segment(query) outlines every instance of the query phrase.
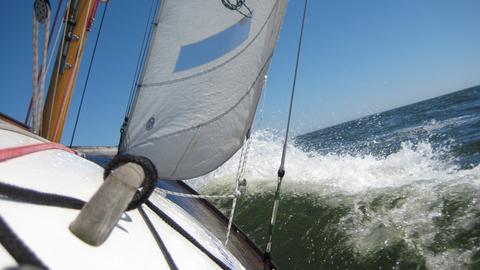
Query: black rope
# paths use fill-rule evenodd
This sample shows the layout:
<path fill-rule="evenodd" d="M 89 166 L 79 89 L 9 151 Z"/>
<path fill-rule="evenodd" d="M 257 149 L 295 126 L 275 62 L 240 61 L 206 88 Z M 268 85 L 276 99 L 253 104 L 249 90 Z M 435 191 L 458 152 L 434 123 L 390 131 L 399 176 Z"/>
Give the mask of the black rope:
<path fill-rule="evenodd" d="M 166 223 L 174 229 L 180 234 L 188 240 L 196 247 L 205 254 L 221 268 L 225 270 L 230 270 L 230 268 L 222 261 L 215 256 L 203 246 L 183 228 L 179 225 L 170 217 L 157 207 L 151 202 L 147 200 L 145 204 L 154 212 Z"/>
<path fill-rule="evenodd" d="M 48 269 L 42 262 L 23 242 L 14 232 L 8 225 L 4 219 L 0 215 L 0 242 L 7 251 L 15 260 L 19 266 L 27 268 L 26 266 L 31 267 L 27 269 Z"/>
<path fill-rule="evenodd" d="M 93 50 L 88 69 L 82 94 L 80 103 L 78 109 L 74 126 L 73 131 L 70 142 L 70 146 L 71 148 L 75 137 L 77 126 L 81 111 L 89 79 L 92 66 L 93 62 L 95 56 L 98 43 L 102 28 L 104 20 L 108 5 L 109 2 L 107 1 L 104 8 L 102 15 L 100 24 Z"/>
<path fill-rule="evenodd" d="M 83 200 L 61 195 L 50 193 L 41 192 L 34 190 L 0 182 L 0 195 L 10 200 L 34 204 L 58 207 L 81 210 L 85 204 Z M 157 177 L 157 173 L 153 163 L 146 158 L 142 157 L 125 155 L 117 156 L 106 166 L 104 173 L 105 179 L 110 173 L 110 172 L 119 166 L 126 163 L 131 162 L 138 164 L 143 168 L 145 174 L 145 178 L 141 189 L 135 193 L 135 194 L 126 211 L 128 211 L 136 208 L 146 201 L 156 187 Z"/>
<path fill-rule="evenodd" d="M 12 200 L 22 202 L 41 205 L 52 206 L 74 209 L 80 209 L 84 206 L 85 202 L 81 200 L 74 198 L 66 196 L 49 193 L 46 193 L 37 191 L 0 182 L 0 195 Z"/>
<path fill-rule="evenodd" d="M 235 2 L 236 3 L 232 3 L 232 0 L 221 0 L 222 4 L 227 8 L 238 12 L 244 16 L 249 18 L 252 17 L 252 10 L 245 4 L 246 0 L 234 0 Z M 245 13 L 241 10 L 243 6 L 247 11 L 247 13 Z"/>
<path fill-rule="evenodd" d="M 84 201 L 74 198 L 66 196 L 49 193 L 41 192 L 0 182 L 0 196 L 16 201 L 40 205 L 53 206 L 72 209 L 76 209 L 80 210 L 85 205 Z M 148 200 L 144 203 L 166 223 L 188 240 L 196 247 L 205 254 L 221 268 L 225 270 L 231 270 L 228 266 L 210 252 L 183 228 L 179 225 L 170 217 Z M 26 246 L 9 230 L 4 228 L 7 224 L 2 224 L 0 219 L 0 241 L 14 258 L 19 257 L 22 261 L 16 259 L 19 264 L 23 264 L 25 258 L 35 258 L 35 256 L 26 256 L 32 254 Z M 145 214 L 143 210 L 140 206 L 144 198 L 148 198 L 151 192 L 149 187 L 144 187 L 141 191 L 137 192 L 134 197 L 127 210 L 135 208 L 139 210 L 142 216 Z M 147 173 L 149 170 L 142 166 L 149 166 L 140 162 L 141 159 L 133 160 L 129 157 L 123 156 L 116 156 L 120 157 L 105 170 L 105 175 L 109 174 L 111 170 L 122 164 L 128 159 L 128 162 L 135 162 L 144 168 L 145 172 L 145 178 L 147 179 L 155 175 Z M 172 270 L 177 270 L 177 268 L 158 234 L 153 234 Z M 149 220 L 145 220 L 152 233 L 155 229 Z M 39 266 L 34 264 L 42 269 L 47 269 Z M 9 243 L 13 241 L 14 244 Z M 6 248 L 8 246 L 13 248 Z"/>
<path fill-rule="evenodd" d="M 112 170 L 122 165 L 130 162 L 135 163 L 141 166 L 144 172 L 145 176 L 141 189 L 136 192 L 130 203 L 127 208 L 127 211 L 137 208 L 148 199 L 154 190 L 156 186 L 158 177 L 157 175 L 157 171 L 153 163 L 147 158 L 139 156 L 127 155 L 116 155 L 106 166 L 104 172 L 104 179 L 106 179 Z"/>
<path fill-rule="evenodd" d="M 138 211 L 139 211 L 147 226 L 151 232 L 163 254 L 171 270 L 178 270 L 178 268 L 175 263 L 172 257 L 167 248 L 151 221 L 148 216 L 145 212 L 142 207 L 138 207 Z"/>
<path fill-rule="evenodd" d="M 293 103 L 295 93 L 297 76 L 302 45 L 304 29 L 305 22 L 308 4 L 308 0 L 305 0 L 300 34 L 298 42 L 298 45 L 296 57 L 296 62 L 292 87 L 289 107 L 288 118 L 283 146 L 281 159 L 281 163 L 277 172 L 277 176 L 278 178 L 273 207 L 271 221 L 269 228 L 267 240 L 266 250 L 264 254 L 264 267 L 271 266 L 271 252 L 272 240 L 275 227 L 276 220 L 281 194 L 281 186 L 283 178 L 285 174 L 285 167 L 284 169 L 285 162 L 288 139 L 292 113 Z"/>
<path fill-rule="evenodd" d="M 179 225 L 170 217 L 148 200 L 148 198 L 151 194 L 156 186 L 157 174 L 155 167 L 149 159 L 143 157 L 127 155 L 120 155 L 115 157 L 106 167 L 104 173 L 105 178 L 116 168 L 126 163 L 131 162 L 138 164 L 144 169 L 145 177 L 141 190 L 137 191 L 129 205 L 127 210 L 138 209 L 162 251 L 171 269 L 176 270 L 178 269 L 174 262 L 165 245 L 140 205 L 144 203 L 167 224 L 188 240 L 221 268 L 225 270 L 231 269 L 222 261 L 215 256 L 203 246 L 183 228 Z M 16 201 L 41 205 L 54 206 L 73 209 L 82 209 L 86 202 L 81 200 L 66 196 L 41 192 L 0 182 L 0 196 Z M 46 269 L 30 250 L 21 241 L 9 228 L 7 224 L 0 218 L 0 241 L 20 265 L 25 264 L 33 265 L 42 269 Z"/>

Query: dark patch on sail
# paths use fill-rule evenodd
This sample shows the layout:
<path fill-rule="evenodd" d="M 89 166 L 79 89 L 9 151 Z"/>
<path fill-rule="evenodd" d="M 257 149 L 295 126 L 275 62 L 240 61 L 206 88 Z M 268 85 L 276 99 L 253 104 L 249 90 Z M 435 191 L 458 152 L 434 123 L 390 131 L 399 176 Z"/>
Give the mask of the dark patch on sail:
<path fill-rule="evenodd" d="M 155 123 L 155 119 L 156 118 L 152 117 L 147 121 L 146 128 L 146 130 L 151 130 L 153 127 Z"/>
<path fill-rule="evenodd" d="M 248 39 L 251 26 L 251 19 L 247 18 L 243 18 L 238 22 L 223 31 L 200 41 L 186 45 L 181 47 L 180 53 L 175 68 L 175 72 L 183 71 L 205 64 L 221 57 L 236 48 L 246 40 Z"/>

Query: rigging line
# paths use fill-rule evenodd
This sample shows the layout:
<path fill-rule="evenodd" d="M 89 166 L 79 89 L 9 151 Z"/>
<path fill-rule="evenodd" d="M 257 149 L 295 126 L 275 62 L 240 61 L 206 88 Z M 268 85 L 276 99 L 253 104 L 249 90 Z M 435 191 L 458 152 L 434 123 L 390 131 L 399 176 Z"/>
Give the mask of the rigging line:
<path fill-rule="evenodd" d="M 38 133 L 38 130 L 36 130 L 36 117 L 38 102 L 38 65 L 38 43 L 39 23 L 36 18 L 35 11 L 33 11 L 33 43 L 32 72 L 32 87 L 33 85 L 32 94 L 32 128 L 34 133 Z"/>
<path fill-rule="evenodd" d="M 139 53 L 135 70 L 134 77 L 127 104 L 125 113 L 125 117 L 127 117 L 130 110 L 131 105 L 134 93 L 137 86 L 138 81 L 139 77 L 138 78 L 141 68 L 141 64 L 145 58 L 145 53 L 146 55 L 147 47 L 146 49 L 148 42 L 146 41 L 151 39 L 149 33 L 151 33 L 152 26 L 154 23 L 154 18 L 151 23 L 151 21 L 153 8 L 156 1 L 152 0 L 150 8 L 149 14 L 142 41 L 141 49 Z M 153 13 L 154 14 L 156 13 L 156 9 Z M 155 18 L 155 16 L 152 17 Z"/>
<path fill-rule="evenodd" d="M 224 243 L 227 247 L 229 240 L 230 236 L 237 204 L 237 200 L 241 194 L 240 189 L 241 182 L 244 178 L 248 156 L 249 151 L 251 142 L 250 135 L 251 129 L 247 132 L 246 139 L 245 137 L 246 142 L 243 147 L 239 158 L 239 162 L 237 172 L 237 176 L 236 176 L 234 196 L 232 201 L 232 205 L 228 222 L 227 230 L 226 235 L 226 239 Z"/>
<path fill-rule="evenodd" d="M 85 202 L 79 199 L 63 195 L 38 191 L 31 189 L 0 182 L 0 198 L 3 199 L 3 198 L 14 201 L 32 204 L 48 206 L 81 210 L 85 204 Z"/>
<path fill-rule="evenodd" d="M 40 134 L 40 131 L 42 116 L 41 117 L 44 92 L 45 71 L 48 48 L 48 41 L 50 33 L 50 7 L 49 3 L 41 0 L 34 2 L 33 21 L 33 66 L 32 79 L 33 83 L 32 104 L 33 108 L 32 115 L 32 128 L 34 133 Z M 39 24 L 43 25 L 42 61 L 40 67 L 38 67 L 39 35 Z"/>
<path fill-rule="evenodd" d="M 65 123 L 59 119 L 67 113 L 65 106 L 66 107 L 67 102 L 68 92 L 72 92 L 73 88 L 72 84 L 73 84 L 77 73 L 80 66 L 80 59 L 83 54 L 83 49 L 86 38 L 86 33 L 85 29 L 86 29 L 88 24 L 88 20 L 85 20 L 82 29 L 82 34 L 79 40 L 79 45 L 76 52 L 73 63 L 74 63 L 69 76 L 67 84 L 67 89 L 71 89 L 67 92 L 64 92 L 60 108 L 59 117 L 55 123 L 53 133 L 53 139 L 56 139 L 58 132 L 63 132 L 63 127 L 60 129 L 61 122 Z M 90 11 L 91 6 L 92 2 L 90 0 L 87 5 L 87 11 Z"/>
<path fill-rule="evenodd" d="M 63 18 L 62 20 L 61 18 L 59 27 L 53 44 L 48 61 L 47 67 L 47 71 L 48 71 L 56 48 L 56 46 L 58 43 L 58 39 L 62 31 L 61 30 L 64 23 L 64 22 Z M 58 19 L 58 17 L 61 7 L 63 3 L 63 0 L 60 0 L 58 6 L 57 6 L 53 22 L 53 26 L 51 31 L 52 35 L 55 32 Z M 48 48 L 50 48 L 50 46 L 53 35 L 49 36 L 48 44 Z"/>
<path fill-rule="evenodd" d="M 60 24 L 59 29 L 57 32 L 53 46 L 51 50 L 47 65 L 47 72 L 50 68 L 51 62 L 53 58 L 54 54 L 54 52 L 58 43 L 58 40 L 62 31 L 60 30 L 63 26 L 64 22 L 63 23 L 63 19 Z"/>
<path fill-rule="evenodd" d="M 230 270 L 232 269 L 228 266 L 220 259 L 209 250 L 208 245 L 206 246 L 203 245 L 193 236 L 184 228 L 177 223 L 173 218 L 168 215 L 161 209 L 154 204 L 150 200 L 146 200 L 145 205 L 151 210 L 160 218 L 171 227 L 186 239 L 198 249 L 202 252 L 214 262 L 223 270 Z"/>
<path fill-rule="evenodd" d="M 19 266 L 18 268 L 14 267 L 7 269 L 37 269 L 39 270 L 48 269 L 45 265 L 37 256 L 22 240 L 13 230 L 4 219 L 1 215 L 0 218 L 0 244 L 13 258 L 17 262 Z"/>
<path fill-rule="evenodd" d="M 303 37 L 307 8 L 308 4 L 308 0 L 305 0 L 302 21 L 300 34 L 297 51 L 295 68 L 291 94 L 287 124 L 280 166 L 277 173 L 278 177 L 276 190 L 275 195 L 274 202 L 269 230 L 268 240 L 265 253 L 263 258 L 269 263 L 272 241 L 273 234 L 276 222 L 280 198 L 280 193 L 281 185 L 283 178 L 285 174 L 285 169 L 284 169 L 286 153 L 289 131 L 291 120 L 291 116 L 296 84 L 297 75 L 300 57 Z"/>
<path fill-rule="evenodd" d="M 62 53 L 64 49 L 67 32 L 68 27 L 70 18 L 69 19 L 70 13 L 70 7 L 72 0 L 68 0 L 66 4 L 64 22 L 65 20 L 63 32 L 60 27 L 58 31 L 62 31 L 62 38 L 59 49 L 58 53 L 60 54 Z M 58 83 L 61 67 L 62 57 L 56 57 L 58 58 L 54 66 L 55 71 L 52 72 L 51 77 L 52 78 L 54 78 L 53 90 L 49 90 L 49 92 L 52 91 L 52 96 L 56 96 L 57 85 Z M 47 131 L 46 137 L 49 137 L 50 133 L 50 125 L 52 120 L 53 110 L 51 110 L 48 116 L 49 118 L 47 123 L 48 123 Z M 50 106 L 53 108 L 55 104 L 55 100 L 54 98 Z M 51 87 L 51 82 L 50 85 Z"/>
<path fill-rule="evenodd" d="M 166 246 L 152 222 L 141 206 L 140 205 L 137 209 L 144 220 L 148 228 L 152 234 L 152 235 L 156 241 L 168 265 L 171 270 L 178 270 L 178 268 L 176 264 Z"/>
<path fill-rule="evenodd" d="M 54 19 L 53 22 L 53 26 L 51 30 L 51 34 L 55 32 L 57 20 L 61 5 L 62 5 L 63 0 L 60 0 L 59 4 L 57 6 Z M 33 97 L 31 97 L 26 116 L 24 123 L 24 124 L 28 125 L 29 120 L 31 115 L 33 103 Z M 48 62 L 46 69 L 48 72 L 53 53 L 55 50 L 59 35 L 60 31 L 57 31 L 57 34 L 54 42 L 54 46 L 51 51 L 51 53 L 49 57 Z M 50 47 L 51 42 L 53 35 L 49 34 L 48 40 L 47 51 Z M 38 76 L 37 80 L 40 81 L 41 76 L 41 72 Z M 59 27 L 60 28 L 61 28 L 63 23 L 63 20 Z"/>
<path fill-rule="evenodd" d="M 176 196 L 181 197 L 187 198 L 202 199 L 232 199 L 236 197 L 235 193 L 223 195 L 211 195 L 193 194 L 177 192 L 172 191 L 157 187 L 155 187 L 157 188 L 153 191 L 159 194 L 160 196 L 164 197 L 168 195 Z"/>
<path fill-rule="evenodd" d="M 47 64 L 48 44 L 47 40 L 50 36 L 50 11 L 48 11 L 46 19 L 44 23 L 44 30 L 42 60 L 40 72 L 39 77 L 38 104 L 37 109 L 37 120 L 38 130 L 39 134 L 41 132 L 43 117 L 43 111 L 45 91 L 45 82 L 47 69 Z"/>
<path fill-rule="evenodd" d="M 60 11 L 61 5 L 62 7 L 63 0 L 60 0 L 57 6 L 55 13 L 54 20 L 53 19 L 52 33 L 55 32 L 56 27 L 59 13 Z M 49 36 L 48 43 L 48 47 L 50 47 L 50 44 L 53 36 Z M 61 27 L 60 25 L 59 30 Z"/>
<path fill-rule="evenodd" d="M 95 42 L 93 50 L 88 69 L 82 94 L 80 102 L 76 116 L 76 118 L 71 138 L 69 147 L 73 147 L 72 146 L 75 136 L 78 123 L 78 122 L 83 104 L 84 99 L 91 71 L 92 66 L 96 52 L 97 47 L 103 24 L 108 5 L 109 1 L 108 0 L 105 4 L 100 23 L 99 28 Z"/>

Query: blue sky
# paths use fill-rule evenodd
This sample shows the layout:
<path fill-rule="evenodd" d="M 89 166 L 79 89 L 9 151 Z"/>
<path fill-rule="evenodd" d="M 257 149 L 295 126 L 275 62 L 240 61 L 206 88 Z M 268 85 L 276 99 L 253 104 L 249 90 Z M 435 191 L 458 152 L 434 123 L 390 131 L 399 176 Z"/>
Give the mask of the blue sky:
<path fill-rule="evenodd" d="M 299 72 L 292 126 L 294 133 L 299 134 L 356 118 L 480 84 L 480 1 L 470 0 L 447 1 L 443 0 L 365 0 L 361 1 L 351 0 L 310 0 Z M 150 6 L 152 0 L 113 0 L 109 5 L 92 72 L 74 145 L 114 145 L 118 142 L 119 132 L 132 83 L 135 67 Z M 6 1 L 1 9 L 5 11 L 0 18 L 0 34 L 3 38 L 0 44 L 0 71 L 2 82 L 0 94 L 0 111 L 19 119 L 24 119 L 31 92 L 32 28 L 31 1 Z M 257 128 L 284 129 L 286 118 L 303 5 L 302 0 L 290 0 L 287 12 L 271 67 L 264 100 L 259 104 L 262 109 L 262 120 L 257 122 Z M 102 10 L 102 5 L 97 13 L 97 20 L 89 37 L 63 138 L 63 143 L 69 143 L 75 116 Z M 56 6 L 57 1 L 52 1 L 52 7 Z"/>

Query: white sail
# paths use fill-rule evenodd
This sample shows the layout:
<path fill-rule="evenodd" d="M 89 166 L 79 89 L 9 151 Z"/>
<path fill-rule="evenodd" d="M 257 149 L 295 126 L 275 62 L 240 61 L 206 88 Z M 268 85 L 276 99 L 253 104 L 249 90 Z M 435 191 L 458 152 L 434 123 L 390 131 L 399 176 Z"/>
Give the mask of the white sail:
<path fill-rule="evenodd" d="M 232 156 L 242 145 L 251 126 L 278 34 L 288 0 L 247 0 L 240 11 L 248 16 L 249 8 L 252 12 L 251 17 L 245 16 L 239 12 L 227 8 L 221 0 L 163 0 L 160 12 L 158 24 L 152 38 L 151 49 L 130 115 L 126 132 L 122 141 L 121 152 L 149 157 L 156 165 L 160 179 L 177 180 L 193 178 L 207 173 L 217 168 Z"/>

